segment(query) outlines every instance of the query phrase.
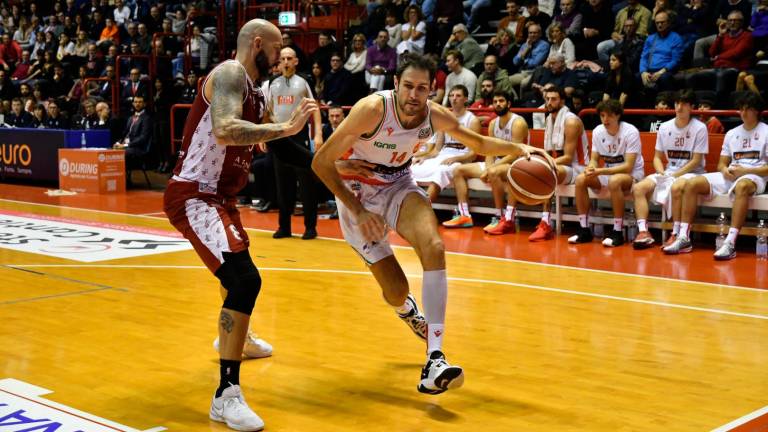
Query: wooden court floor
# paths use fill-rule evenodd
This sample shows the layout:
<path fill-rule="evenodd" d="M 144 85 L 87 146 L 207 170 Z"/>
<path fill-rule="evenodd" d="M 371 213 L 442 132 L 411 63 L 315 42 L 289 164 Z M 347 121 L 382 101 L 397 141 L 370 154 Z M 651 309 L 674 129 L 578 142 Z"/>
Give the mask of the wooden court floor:
<path fill-rule="evenodd" d="M 448 254 L 449 296 L 445 349 L 449 360 L 466 368 L 465 387 L 434 398 L 415 391 L 425 348 L 384 303 L 374 281 L 352 249 L 336 239 L 273 240 L 269 231 L 250 229 L 251 251 L 265 282 L 251 323 L 256 331 L 276 347 L 274 357 L 244 362 L 241 380 L 250 405 L 265 419 L 268 431 L 637 431 L 710 431 L 768 405 L 768 290 L 552 266 L 464 254 Z M 87 263 L 0 248 L 0 379 L 13 378 L 53 391 L 46 399 L 138 430 L 223 431 L 228 428 L 207 420 L 210 397 L 218 379 L 217 353 L 212 348 L 219 302 L 216 282 L 191 250 Z M 117 212 L 98 212 L 0 199 L 0 212 L 17 212 L 172 231 L 165 219 Z M 420 268 L 413 252 L 406 247 L 395 250 L 420 300 Z M 4 429 L 0 405 L 0 431 L 21 429 Z"/>

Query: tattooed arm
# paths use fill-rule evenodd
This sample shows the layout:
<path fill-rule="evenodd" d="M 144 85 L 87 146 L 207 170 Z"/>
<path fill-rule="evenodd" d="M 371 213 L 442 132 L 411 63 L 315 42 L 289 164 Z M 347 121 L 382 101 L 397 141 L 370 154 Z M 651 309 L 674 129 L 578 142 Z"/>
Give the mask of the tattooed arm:
<path fill-rule="evenodd" d="M 219 68 L 213 77 L 209 79 L 204 90 L 207 98 L 211 101 L 211 110 L 213 125 L 213 131 L 220 144 L 248 146 L 293 135 L 303 128 L 308 118 L 318 109 L 315 100 L 303 99 L 288 121 L 283 123 L 276 123 L 256 124 L 242 119 L 242 111 L 243 97 L 247 84 L 243 68 L 233 63 L 226 63 Z"/>

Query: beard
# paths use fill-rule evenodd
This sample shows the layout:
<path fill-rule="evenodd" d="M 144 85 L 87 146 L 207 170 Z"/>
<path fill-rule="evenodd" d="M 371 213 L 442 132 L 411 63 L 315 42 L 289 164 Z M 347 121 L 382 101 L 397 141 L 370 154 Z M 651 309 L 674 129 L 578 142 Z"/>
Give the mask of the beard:
<path fill-rule="evenodd" d="M 509 106 L 500 109 L 498 108 L 496 108 L 494 110 L 495 114 L 500 117 L 506 115 L 509 111 Z"/>
<path fill-rule="evenodd" d="M 270 75 L 272 67 L 263 49 L 255 58 L 255 64 L 259 72 L 260 79 L 266 79 Z"/>
<path fill-rule="evenodd" d="M 492 92 L 488 91 L 481 91 L 481 93 L 480 94 L 482 99 L 487 100 L 491 99 L 492 95 Z"/>

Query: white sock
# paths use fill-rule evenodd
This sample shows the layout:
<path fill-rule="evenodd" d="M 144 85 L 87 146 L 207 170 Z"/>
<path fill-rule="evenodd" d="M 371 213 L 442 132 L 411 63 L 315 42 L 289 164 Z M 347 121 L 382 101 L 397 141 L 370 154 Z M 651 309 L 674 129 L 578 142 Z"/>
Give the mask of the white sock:
<path fill-rule="evenodd" d="M 587 228 L 589 227 L 588 222 L 588 215 L 584 214 L 579 214 L 578 216 L 581 229 L 582 228 Z"/>
<path fill-rule="evenodd" d="M 407 315 L 412 309 L 410 303 L 406 301 L 403 305 L 399 306 L 392 306 L 399 315 Z"/>
<path fill-rule="evenodd" d="M 623 218 L 614 218 L 613 221 L 613 230 L 616 231 L 621 231 L 622 229 L 623 222 Z"/>
<path fill-rule="evenodd" d="M 688 238 L 689 234 L 690 224 L 688 223 L 681 223 L 680 226 L 678 234 L 687 238 Z"/>
<path fill-rule="evenodd" d="M 470 216 L 468 203 L 464 202 L 460 202 L 459 205 L 459 212 L 461 216 L 465 216 L 469 217 Z"/>
<path fill-rule="evenodd" d="M 515 208 L 516 207 L 512 206 L 509 205 L 506 207 L 505 218 L 507 221 L 511 221 L 514 220 Z"/>
<path fill-rule="evenodd" d="M 647 224 L 647 220 L 645 219 L 638 219 L 637 222 L 638 230 L 641 232 L 646 232 L 648 231 Z"/>
<path fill-rule="evenodd" d="M 673 223 L 673 227 L 672 231 L 673 235 L 678 235 L 680 232 L 681 226 L 681 222 L 677 221 L 674 221 Z"/>
<path fill-rule="evenodd" d="M 446 270 L 440 270 L 424 271 L 423 276 L 423 305 L 424 315 L 428 325 L 428 344 L 427 355 L 442 348 L 442 339 L 444 332 L 444 327 L 447 299 L 447 281 Z"/>
<path fill-rule="evenodd" d="M 548 226 L 550 223 L 550 212 L 542 212 L 542 222 L 546 223 Z"/>
<path fill-rule="evenodd" d="M 740 230 L 736 228 L 731 227 L 726 238 L 726 241 L 731 243 L 735 245 L 736 240 Z"/>

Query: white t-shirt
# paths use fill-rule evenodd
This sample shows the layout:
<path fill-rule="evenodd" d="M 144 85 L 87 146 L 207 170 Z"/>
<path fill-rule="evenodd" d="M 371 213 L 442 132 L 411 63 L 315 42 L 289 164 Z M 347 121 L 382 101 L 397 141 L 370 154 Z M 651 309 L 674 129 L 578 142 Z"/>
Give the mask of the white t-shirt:
<path fill-rule="evenodd" d="M 686 127 L 682 128 L 677 128 L 675 124 L 675 118 L 665 122 L 660 126 L 657 136 L 655 150 L 665 154 L 668 162 L 665 173 L 670 174 L 677 172 L 693 158 L 693 154 L 696 153 L 707 155 L 708 151 L 708 132 L 705 124 L 696 118 L 692 118 Z M 692 172 L 699 174 L 704 172 L 706 160 L 702 158 L 700 166 L 695 168 Z"/>
<path fill-rule="evenodd" d="M 644 162 L 642 154 L 642 146 L 638 129 L 634 126 L 621 120 L 619 127 L 619 132 L 615 135 L 611 135 L 602 124 L 595 128 L 592 135 L 592 147 L 591 151 L 598 154 L 605 162 L 605 166 L 608 168 L 625 163 L 625 154 L 632 153 L 637 155 L 635 161 L 631 174 L 633 178 L 640 179 L 644 177 Z"/>
<path fill-rule="evenodd" d="M 755 128 L 750 131 L 745 129 L 743 124 L 727 132 L 722 146 L 721 156 L 727 156 L 731 158 L 731 165 L 740 165 L 746 167 L 760 167 L 768 164 L 768 125 L 760 121 Z"/>

